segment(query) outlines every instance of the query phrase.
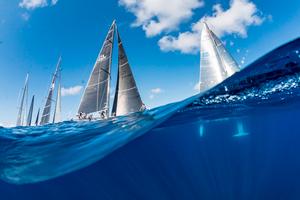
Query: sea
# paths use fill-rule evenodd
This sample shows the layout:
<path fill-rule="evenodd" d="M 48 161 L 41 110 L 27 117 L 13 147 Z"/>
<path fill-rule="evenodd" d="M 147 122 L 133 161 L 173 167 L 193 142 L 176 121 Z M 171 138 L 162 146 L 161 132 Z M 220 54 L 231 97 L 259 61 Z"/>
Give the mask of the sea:
<path fill-rule="evenodd" d="M 220 200 L 300 200 L 300 42 L 299 38 L 272 51 L 212 89 L 188 98 L 180 102 L 173 103 L 146 111 L 101 121 L 67 121 L 56 124 L 33 127 L 0 128 L 0 200 L 80 200 L 91 199 L 124 200 L 188 199 Z"/>

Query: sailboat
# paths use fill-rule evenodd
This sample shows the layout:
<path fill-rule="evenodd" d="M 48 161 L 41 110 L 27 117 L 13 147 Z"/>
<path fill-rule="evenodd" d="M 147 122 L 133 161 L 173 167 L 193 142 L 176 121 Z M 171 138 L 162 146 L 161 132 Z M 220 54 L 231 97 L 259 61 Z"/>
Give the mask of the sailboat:
<path fill-rule="evenodd" d="M 206 22 L 203 22 L 203 26 L 201 35 L 200 52 L 200 81 L 199 79 L 200 87 L 200 92 L 210 89 L 232 75 L 240 70 L 237 63 L 227 50 L 223 44 L 217 36 L 213 32 L 208 26 Z"/>
<path fill-rule="evenodd" d="M 25 79 L 25 83 L 22 93 L 19 109 L 18 113 L 17 118 L 16 126 L 21 126 L 25 125 L 26 113 L 27 102 L 28 96 L 28 82 L 29 74 L 27 74 Z"/>
<path fill-rule="evenodd" d="M 55 72 L 53 75 L 51 83 L 46 100 L 46 102 L 42 113 L 41 120 L 39 124 L 42 125 L 44 125 L 50 123 L 50 118 L 52 102 L 56 100 L 53 100 L 53 95 L 55 88 L 56 79 L 59 77 L 60 77 L 61 67 L 61 58 L 60 56 L 58 62 L 56 66 Z M 60 115 L 59 113 L 57 114 L 56 112 L 60 112 L 60 109 L 55 109 L 54 117 L 55 116 Z M 60 108 L 60 105 L 55 106 Z M 59 102 L 60 104 L 60 100 L 59 98 Z M 56 103 L 57 104 L 57 100 Z M 60 78 L 59 79 L 60 81 Z M 60 91 L 60 88 L 59 89 Z"/>
<path fill-rule="evenodd" d="M 114 41 L 114 36 L 117 28 L 114 20 L 110 27 L 93 69 L 83 95 L 79 106 L 78 113 L 80 120 L 84 116 L 93 116 L 93 118 L 107 119 L 112 116 L 118 116 L 140 111 L 144 109 L 144 105 L 139 94 L 125 51 L 120 37 L 118 32 L 118 73 L 117 84 L 115 92 L 115 98 L 111 114 L 110 111 L 110 94 L 111 72 L 112 56 Z"/>

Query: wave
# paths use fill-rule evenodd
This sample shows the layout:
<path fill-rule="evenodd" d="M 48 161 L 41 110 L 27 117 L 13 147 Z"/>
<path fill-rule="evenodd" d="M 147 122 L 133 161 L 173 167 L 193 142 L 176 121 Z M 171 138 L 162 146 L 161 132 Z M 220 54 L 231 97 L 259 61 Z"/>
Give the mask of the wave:
<path fill-rule="evenodd" d="M 51 179 L 78 170 L 98 161 L 122 146 L 152 130 L 156 130 L 180 124 L 189 123 L 195 119 L 210 120 L 218 120 L 238 116 L 260 105 L 278 105 L 298 99 L 300 92 L 300 58 L 299 54 L 300 48 L 300 38 L 271 52 L 240 72 L 231 77 L 211 90 L 199 94 L 180 102 L 174 103 L 140 113 L 136 113 L 126 116 L 113 118 L 109 120 L 88 122 L 68 121 L 56 124 L 50 124 L 45 126 L 4 128 L 0 128 L 0 178 L 8 183 L 19 184 L 33 183 Z"/>

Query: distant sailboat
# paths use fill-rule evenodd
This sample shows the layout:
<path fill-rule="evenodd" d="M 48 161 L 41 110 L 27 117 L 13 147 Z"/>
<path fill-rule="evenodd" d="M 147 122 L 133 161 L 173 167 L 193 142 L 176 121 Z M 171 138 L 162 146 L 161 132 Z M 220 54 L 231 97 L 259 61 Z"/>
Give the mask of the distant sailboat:
<path fill-rule="evenodd" d="M 115 94 L 113 107 L 112 111 L 112 115 L 115 116 L 125 115 L 130 113 L 135 112 L 141 111 L 145 109 L 145 107 L 142 101 L 136 85 L 136 83 L 131 70 L 125 50 L 123 46 L 122 41 L 118 32 L 117 37 L 118 35 L 118 69 L 117 84 Z"/>
<path fill-rule="evenodd" d="M 29 75 L 27 74 L 26 76 L 25 83 L 22 94 L 21 99 L 21 100 L 18 113 L 16 126 L 23 126 L 25 122 L 26 116 L 26 107 L 28 106 L 23 104 L 27 104 L 28 92 L 28 81 Z"/>
<path fill-rule="evenodd" d="M 34 104 L 34 100 L 35 96 L 33 95 L 30 106 L 29 111 L 27 117 L 27 121 L 26 125 L 29 126 L 31 126 L 32 118 Z"/>
<path fill-rule="evenodd" d="M 47 97 L 44 109 L 43 110 L 42 116 L 41 118 L 40 125 L 43 125 L 49 123 L 50 119 L 51 107 L 53 99 L 53 91 L 54 93 L 56 79 L 59 73 L 61 65 L 61 56 L 58 61 L 54 75 L 53 75 L 49 91 Z"/>
<path fill-rule="evenodd" d="M 109 113 L 110 83 L 112 55 L 115 29 L 115 20 L 111 26 L 106 37 L 93 69 L 83 95 L 79 106 L 78 113 L 93 114 L 97 114 L 97 112 L 101 112 L 101 118 L 109 118 Z"/>
<path fill-rule="evenodd" d="M 224 80 L 240 70 L 236 62 L 232 56 L 228 52 L 225 47 L 215 34 L 210 30 L 207 24 L 204 21 L 201 35 L 200 52 L 200 92 L 207 90 L 213 87 Z"/>

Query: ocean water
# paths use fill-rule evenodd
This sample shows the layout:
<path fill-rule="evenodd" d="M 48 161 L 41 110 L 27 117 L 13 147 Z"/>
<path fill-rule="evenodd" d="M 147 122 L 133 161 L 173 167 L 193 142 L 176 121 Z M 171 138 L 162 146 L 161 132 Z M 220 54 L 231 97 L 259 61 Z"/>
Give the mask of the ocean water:
<path fill-rule="evenodd" d="M 264 199 L 300 200 L 300 98 L 300 38 L 271 52 L 214 88 L 180 102 L 167 105 L 144 112 L 105 121 L 83 122 L 70 121 L 38 127 L 30 127 L 0 128 L 0 199 L 7 200 L 24 199 L 28 200 L 77 199 L 212 199 L 221 200 Z"/>

